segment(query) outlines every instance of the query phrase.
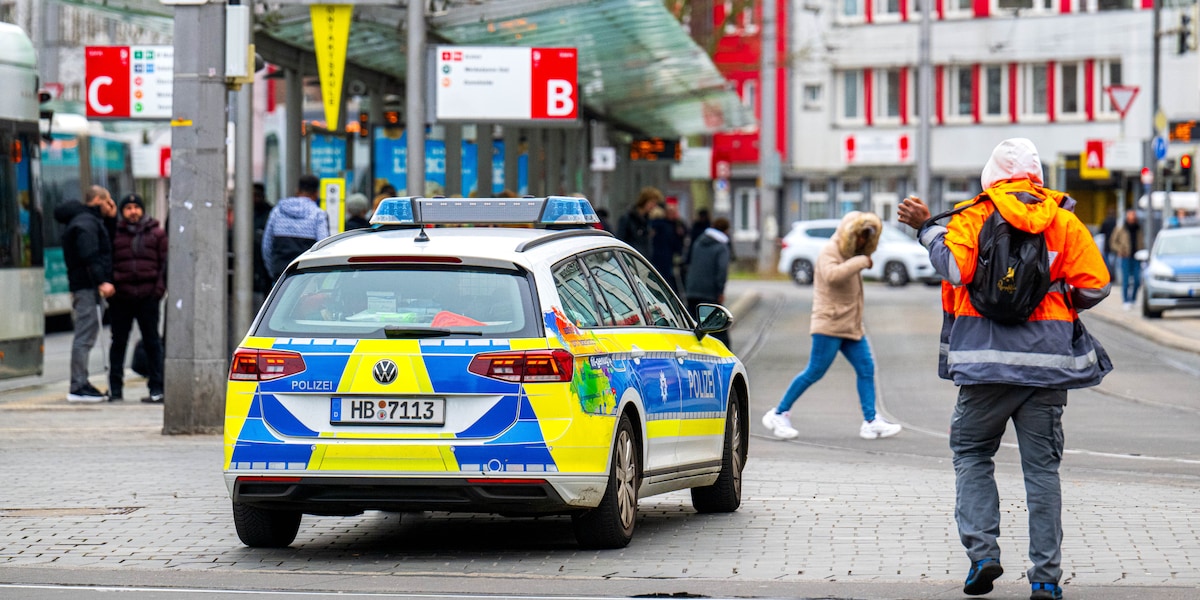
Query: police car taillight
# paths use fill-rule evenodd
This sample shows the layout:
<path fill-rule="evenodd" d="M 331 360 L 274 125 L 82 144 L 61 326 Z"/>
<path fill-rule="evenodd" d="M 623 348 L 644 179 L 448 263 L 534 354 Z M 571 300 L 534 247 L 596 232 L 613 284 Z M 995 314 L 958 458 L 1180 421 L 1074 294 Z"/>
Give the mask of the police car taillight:
<path fill-rule="evenodd" d="M 468 367 L 469 372 L 485 377 L 506 381 L 522 383 L 563 382 L 572 381 L 574 356 L 566 350 L 540 350 L 482 353 L 473 357 Z"/>
<path fill-rule="evenodd" d="M 242 381 L 267 381 L 301 373 L 306 369 L 306 365 L 301 354 L 291 351 L 240 348 L 234 353 L 229 376 L 229 380 Z"/>

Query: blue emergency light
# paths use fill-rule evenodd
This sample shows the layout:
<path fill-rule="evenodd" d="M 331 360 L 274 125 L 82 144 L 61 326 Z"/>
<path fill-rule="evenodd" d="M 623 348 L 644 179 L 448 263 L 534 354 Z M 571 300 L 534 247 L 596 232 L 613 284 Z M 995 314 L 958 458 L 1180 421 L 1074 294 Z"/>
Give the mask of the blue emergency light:
<path fill-rule="evenodd" d="M 543 198 L 443 198 L 401 197 L 389 198 L 382 201 L 371 219 L 371 225 L 423 226 L 428 225 L 530 225 L 543 227 L 566 226 L 588 226 L 599 223 L 599 218 L 586 198 L 551 196 Z"/>

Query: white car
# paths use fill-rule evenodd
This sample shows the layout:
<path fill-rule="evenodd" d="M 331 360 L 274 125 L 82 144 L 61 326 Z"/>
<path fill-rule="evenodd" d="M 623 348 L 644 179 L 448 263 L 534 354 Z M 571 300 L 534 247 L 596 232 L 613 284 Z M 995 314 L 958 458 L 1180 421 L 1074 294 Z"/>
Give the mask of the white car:
<path fill-rule="evenodd" d="M 863 272 L 864 278 L 882 280 L 890 286 L 903 286 L 914 280 L 934 285 L 941 280 L 931 265 L 927 250 L 916 241 L 891 224 L 885 222 L 877 250 L 872 256 L 873 266 Z M 841 219 L 819 219 L 793 222 L 791 231 L 782 239 L 778 271 L 789 275 L 799 285 L 812 285 L 814 276 L 814 266 L 821 251 L 837 229 Z"/>

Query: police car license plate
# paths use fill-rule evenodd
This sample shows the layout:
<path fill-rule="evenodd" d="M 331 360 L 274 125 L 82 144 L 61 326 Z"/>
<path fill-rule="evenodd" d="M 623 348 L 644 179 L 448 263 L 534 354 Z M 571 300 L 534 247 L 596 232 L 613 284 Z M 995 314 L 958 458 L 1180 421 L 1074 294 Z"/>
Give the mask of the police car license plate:
<path fill-rule="evenodd" d="M 331 398 L 330 423 L 335 424 L 372 424 L 443 425 L 445 421 L 445 398 L 400 399 L 340 398 Z"/>

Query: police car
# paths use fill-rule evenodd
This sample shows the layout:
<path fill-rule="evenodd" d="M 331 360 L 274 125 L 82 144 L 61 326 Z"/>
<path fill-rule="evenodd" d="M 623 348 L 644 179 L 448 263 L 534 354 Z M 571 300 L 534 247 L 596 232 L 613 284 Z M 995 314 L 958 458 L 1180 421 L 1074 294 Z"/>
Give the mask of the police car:
<path fill-rule="evenodd" d="M 599 221 L 587 200 L 577 198 L 453 199 L 411 197 L 384 200 L 372 220 L 373 226 L 326 238 L 294 261 L 280 278 L 232 359 L 226 398 L 224 470 L 239 539 L 250 547 L 284 547 L 294 542 L 303 515 L 355 515 L 367 510 L 480 512 L 513 515 L 570 514 L 578 542 L 585 548 L 623 548 L 633 536 L 640 497 L 689 488 L 698 512 L 732 512 L 739 507 L 748 436 L 748 376 L 741 362 L 711 334 L 729 327 L 733 317 L 720 305 L 702 305 L 697 324 L 657 272 L 634 249 L 591 225 Z"/>

